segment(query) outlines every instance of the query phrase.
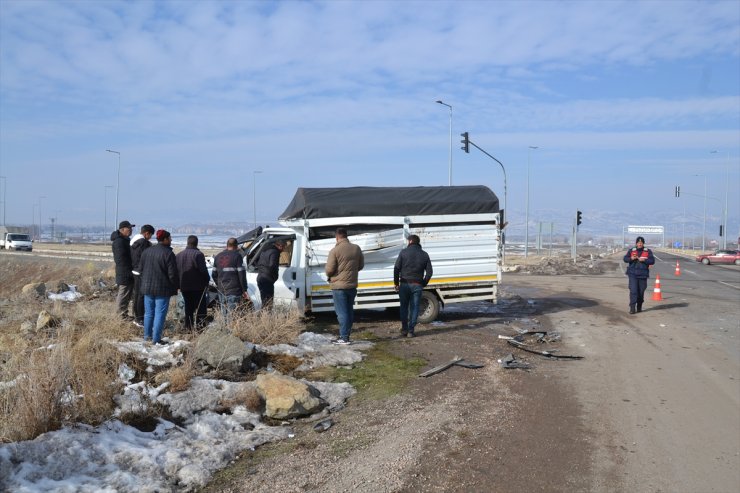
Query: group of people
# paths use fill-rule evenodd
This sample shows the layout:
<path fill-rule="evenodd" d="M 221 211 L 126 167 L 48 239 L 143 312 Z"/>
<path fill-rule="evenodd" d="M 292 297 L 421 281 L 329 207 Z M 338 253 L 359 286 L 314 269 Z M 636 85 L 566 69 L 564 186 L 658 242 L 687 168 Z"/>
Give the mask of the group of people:
<path fill-rule="evenodd" d="M 339 227 L 335 233 L 336 246 L 329 252 L 325 270 L 332 292 L 335 312 L 340 326 L 338 338 L 332 342 L 338 345 L 349 345 L 351 332 L 354 320 L 354 312 L 353 307 L 357 292 L 359 271 L 364 268 L 364 257 L 360 247 L 349 242 L 347 230 Z M 414 337 L 422 291 L 432 278 L 433 270 L 429 255 L 422 249 L 418 235 L 409 235 L 407 248 L 403 249 L 397 258 L 394 267 L 394 288 L 399 293 L 401 328 L 401 335 L 405 337 Z"/>
<path fill-rule="evenodd" d="M 198 236 L 189 235 L 185 249 L 175 255 L 171 246 L 171 234 L 164 229 L 156 230 L 149 224 L 142 226 L 139 234 L 130 238 L 135 225 L 123 220 L 111 235 L 118 290 L 116 301 L 118 312 L 124 320 L 131 321 L 144 330 L 144 340 L 163 345 L 162 335 L 171 297 L 180 291 L 184 300 L 185 316 L 184 324 L 186 331 L 202 327 L 207 316 L 209 276 L 204 255 L 198 248 Z M 335 233 L 336 244 L 329 253 L 325 270 L 331 288 L 335 310 L 340 327 L 339 336 L 333 343 L 340 345 L 350 344 L 350 336 L 354 320 L 354 304 L 357 292 L 359 271 L 364 268 L 364 258 L 360 247 L 349 242 L 346 228 L 338 228 Z M 401 335 L 414 338 L 422 292 L 434 273 L 429 255 L 422 249 L 418 235 L 409 235 L 407 247 L 399 254 L 394 267 L 394 286 L 399 295 L 401 315 Z M 244 261 L 235 238 L 229 238 L 225 250 L 215 256 L 211 276 L 216 285 L 224 317 L 228 321 L 230 314 L 241 304 L 249 299 Z M 274 297 L 274 284 L 278 280 L 280 255 L 286 247 L 285 241 L 277 239 L 265 245 L 254 263 L 258 273 L 257 282 L 263 309 L 271 309 Z M 133 299 L 133 316 L 128 314 L 128 306 Z M 156 237 L 157 243 L 152 245 L 151 238 Z"/>
<path fill-rule="evenodd" d="M 181 291 L 185 304 L 185 328 L 191 329 L 202 324 L 206 316 L 209 277 L 204 255 L 198 248 L 198 237 L 191 234 L 187 240 L 187 248 L 175 255 L 171 246 L 171 233 L 163 229 L 156 230 L 149 224 L 141 226 L 139 234 L 131 238 L 134 225 L 127 221 L 121 221 L 118 230 L 111 233 L 112 249 L 114 258 L 118 291 L 116 302 L 119 315 L 126 321 L 131 321 L 144 330 L 144 340 L 163 345 L 162 336 L 171 297 Z M 133 299 L 133 316 L 128 314 L 129 304 Z M 157 243 L 152 245 L 151 238 L 156 237 Z"/>
<path fill-rule="evenodd" d="M 171 244 L 171 233 L 163 229 L 155 231 L 149 223 L 140 228 L 140 233 L 130 238 L 135 225 L 123 220 L 111 237 L 118 289 L 116 300 L 117 310 L 123 320 L 132 322 L 144 330 L 144 340 L 163 345 L 162 335 L 171 297 L 181 291 L 184 303 L 184 326 L 186 330 L 201 329 L 206 322 L 210 279 L 204 255 L 198 248 L 198 236 L 188 235 L 186 249 L 174 254 Z M 236 238 L 229 238 L 225 250 L 215 256 L 212 277 L 217 289 L 224 317 L 228 320 L 229 314 L 248 298 L 246 272 Z M 262 293 L 263 307 L 271 304 L 274 283 L 277 279 L 279 253 L 285 246 L 284 242 L 275 242 L 260 258 L 258 283 Z M 133 300 L 133 315 L 129 315 L 129 304 Z M 157 239 L 156 245 L 151 243 L 152 236 Z"/>

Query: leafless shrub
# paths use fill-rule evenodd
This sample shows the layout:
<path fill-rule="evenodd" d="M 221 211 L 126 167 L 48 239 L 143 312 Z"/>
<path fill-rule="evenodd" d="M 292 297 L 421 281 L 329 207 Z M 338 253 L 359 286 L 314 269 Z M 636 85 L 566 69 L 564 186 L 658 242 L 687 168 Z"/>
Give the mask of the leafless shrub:
<path fill-rule="evenodd" d="M 250 411 L 259 413 L 264 405 L 264 401 L 255 387 L 248 387 L 231 398 L 223 401 L 220 404 L 226 408 L 232 408 L 237 405 L 243 405 Z"/>
<path fill-rule="evenodd" d="M 284 343 L 293 343 L 304 327 L 301 317 L 297 310 L 280 309 L 276 307 L 272 310 L 244 311 L 231 315 L 229 326 L 233 334 L 243 340 L 262 345 L 270 345 Z"/>

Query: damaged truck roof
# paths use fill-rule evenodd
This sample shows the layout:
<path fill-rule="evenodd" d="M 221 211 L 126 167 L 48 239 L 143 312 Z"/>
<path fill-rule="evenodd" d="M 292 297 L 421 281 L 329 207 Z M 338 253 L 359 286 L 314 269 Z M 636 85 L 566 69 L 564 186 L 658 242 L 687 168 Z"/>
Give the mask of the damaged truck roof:
<path fill-rule="evenodd" d="M 357 187 L 335 188 L 299 188 L 288 207 L 280 216 L 279 220 L 363 216 L 399 216 L 494 213 L 499 213 L 499 199 L 489 188 L 482 186 L 439 186 L 437 187 Z"/>

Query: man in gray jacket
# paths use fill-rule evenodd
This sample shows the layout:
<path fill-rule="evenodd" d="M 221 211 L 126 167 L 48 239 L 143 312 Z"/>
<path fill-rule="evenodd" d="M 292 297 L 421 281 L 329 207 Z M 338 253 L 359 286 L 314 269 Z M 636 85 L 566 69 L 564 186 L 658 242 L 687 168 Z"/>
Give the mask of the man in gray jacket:
<path fill-rule="evenodd" d="M 331 287 L 335 311 L 340 325 L 340 331 L 339 338 L 332 343 L 340 345 L 350 345 L 349 340 L 354 319 L 353 306 L 357 291 L 359 271 L 364 268 L 364 258 L 360 247 L 349 242 L 346 228 L 337 228 L 335 235 L 336 245 L 329 253 L 325 269 L 326 275 Z"/>
<path fill-rule="evenodd" d="M 423 289 L 431 280 L 433 273 L 432 264 L 428 254 L 421 248 L 419 236 L 411 234 L 408 238 L 408 246 L 399 254 L 394 267 L 394 283 L 395 289 L 399 294 L 400 305 L 401 331 L 402 336 L 414 337 L 414 331 L 417 321 L 420 301 Z"/>

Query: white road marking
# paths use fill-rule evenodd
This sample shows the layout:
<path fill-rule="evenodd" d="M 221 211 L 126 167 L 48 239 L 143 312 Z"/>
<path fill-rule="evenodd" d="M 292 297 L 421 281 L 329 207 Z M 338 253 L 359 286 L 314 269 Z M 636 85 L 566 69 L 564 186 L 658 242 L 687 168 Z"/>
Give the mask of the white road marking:
<path fill-rule="evenodd" d="M 738 286 L 733 285 L 723 281 L 716 281 L 719 283 L 730 287 L 736 289 L 740 290 L 740 287 Z"/>

